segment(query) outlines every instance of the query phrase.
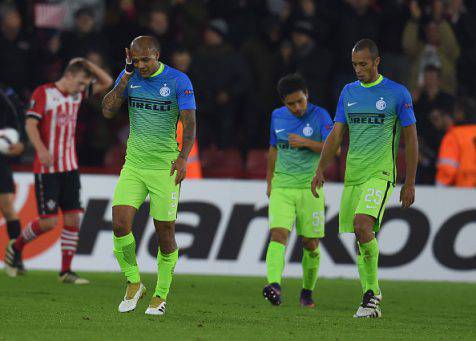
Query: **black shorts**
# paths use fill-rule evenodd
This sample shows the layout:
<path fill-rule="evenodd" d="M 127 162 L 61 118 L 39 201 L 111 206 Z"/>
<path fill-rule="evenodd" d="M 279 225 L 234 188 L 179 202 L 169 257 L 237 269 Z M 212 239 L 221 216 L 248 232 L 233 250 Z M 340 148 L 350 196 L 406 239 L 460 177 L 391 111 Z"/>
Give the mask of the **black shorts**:
<path fill-rule="evenodd" d="M 15 193 L 15 188 L 13 178 L 13 174 L 11 169 L 5 158 L 0 157 L 0 194 Z"/>
<path fill-rule="evenodd" d="M 44 174 L 35 174 L 35 190 L 39 215 L 43 218 L 51 216 L 57 215 L 59 209 L 64 213 L 82 212 L 82 207 L 80 197 L 80 192 L 81 188 L 79 174 L 77 170 L 67 172 Z"/>

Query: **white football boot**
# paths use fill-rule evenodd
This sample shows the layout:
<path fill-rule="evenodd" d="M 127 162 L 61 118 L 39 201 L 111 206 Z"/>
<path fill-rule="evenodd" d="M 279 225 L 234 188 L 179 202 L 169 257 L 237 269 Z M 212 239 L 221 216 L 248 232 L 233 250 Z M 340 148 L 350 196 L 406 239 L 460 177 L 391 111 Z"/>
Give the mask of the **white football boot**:
<path fill-rule="evenodd" d="M 152 315 L 163 315 L 165 314 L 166 304 L 165 299 L 164 301 L 161 297 L 153 296 L 149 305 L 146 311 L 145 310 L 145 314 Z"/>
<path fill-rule="evenodd" d="M 376 296 L 372 290 L 368 290 L 363 297 L 362 304 L 358 308 L 357 312 L 352 316 L 355 318 L 381 318 L 382 314 L 380 307 L 380 303 L 382 299 L 382 295 L 381 292 Z"/>
<path fill-rule="evenodd" d="M 122 313 L 127 312 L 133 311 L 136 307 L 138 302 L 141 298 L 145 296 L 146 292 L 145 286 L 141 283 L 127 283 L 126 293 L 123 300 L 118 307 L 118 311 Z"/>

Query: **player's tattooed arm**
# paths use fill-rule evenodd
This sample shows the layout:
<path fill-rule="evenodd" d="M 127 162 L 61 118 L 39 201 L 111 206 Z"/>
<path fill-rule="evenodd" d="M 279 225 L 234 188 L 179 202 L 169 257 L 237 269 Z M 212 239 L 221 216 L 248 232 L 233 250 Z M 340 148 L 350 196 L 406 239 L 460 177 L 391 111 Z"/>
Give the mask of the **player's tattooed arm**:
<path fill-rule="evenodd" d="M 105 95 L 102 102 L 102 111 L 103 115 L 107 118 L 112 118 L 119 110 L 121 106 L 124 101 L 124 91 L 130 78 L 131 78 L 132 74 L 124 73 L 121 79 L 114 88 Z"/>
<path fill-rule="evenodd" d="M 183 134 L 182 149 L 179 156 L 180 157 L 186 160 L 191 152 L 195 140 L 196 130 L 196 115 L 195 110 L 189 109 L 180 111 L 180 119 L 182 123 L 183 127 Z"/>
<path fill-rule="evenodd" d="M 127 86 L 129 80 L 132 76 L 134 72 L 134 65 L 132 61 L 131 53 L 128 48 L 125 48 L 125 58 L 126 64 L 125 69 L 123 75 L 121 79 L 114 87 L 111 91 L 104 96 L 102 103 L 102 109 L 103 115 L 107 118 L 112 118 L 119 110 L 121 106 L 124 101 L 124 92 Z"/>

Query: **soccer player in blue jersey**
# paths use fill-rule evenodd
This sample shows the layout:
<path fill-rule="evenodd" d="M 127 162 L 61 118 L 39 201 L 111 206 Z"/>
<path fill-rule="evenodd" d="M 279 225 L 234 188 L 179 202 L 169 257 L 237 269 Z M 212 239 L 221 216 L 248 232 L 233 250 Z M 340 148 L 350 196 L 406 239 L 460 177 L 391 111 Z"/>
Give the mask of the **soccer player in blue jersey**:
<path fill-rule="evenodd" d="M 300 299 L 301 306 L 314 307 L 312 293 L 317 281 L 320 258 L 319 245 L 319 238 L 324 237 L 324 200 L 323 191 L 319 190 L 319 198 L 315 198 L 309 190 L 316 166 L 325 140 L 332 128 L 333 123 L 327 111 L 323 108 L 308 102 L 308 90 L 304 79 L 295 73 L 281 79 L 278 84 L 278 92 L 285 105 L 273 111 L 271 119 L 270 140 L 267 173 L 267 194 L 269 198 L 269 225 L 271 237 L 266 256 L 267 272 L 267 284 L 263 290 L 264 297 L 275 305 L 281 304 L 281 281 L 285 260 L 285 250 L 289 234 L 295 224 L 297 234 L 302 237 L 303 253 L 302 263 L 303 275 L 303 282 Z"/>
<path fill-rule="evenodd" d="M 159 248 L 157 257 L 158 279 L 154 294 L 145 313 L 152 315 L 161 315 L 165 313 L 167 295 L 170 289 L 174 269 L 178 259 L 178 250 L 175 238 L 175 223 L 181 182 L 185 177 L 187 159 L 193 146 L 195 135 L 195 102 L 193 89 L 189 78 L 183 73 L 160 62 L 158 42 L 151 36 L 139 36 L 132 41 L 130 51 L 126 48 L 126 68 L 119 76 L 114 88 L 103 99 L 103 114 L 107 117 L 113 116 L 127 97 L 130 122 L 130 132 L 127 144 L 126 160 L 116 186 L 113 202 L 113 227 L 114 253 L 127 282 L 126 294 L 118 309 L 120 313 L 134 310 L 139 299 L 145 295 L 146 290 L 141 280 L 136 260 L 136 246 L 132 230 L 132 225 L 135 214 L 148 195 L 150 199 L 150 214 L 153 218 L 159 242 Z M 176 133 L 177 123 L 180 118 L 183 125 L 183 141 L 182 150 L 177 149 Z"/>
<path fill-rule="evenodd" d="M 357 258 L 358 269 L 364 298 L 353 317 L 381 317 L 380 303 L 382 298 L 377 276 L 379 250 L 375 233 L 379 231 L 386 204 L 396 183 L 396 160 L 401 130 L 404 136 L 406 161 L 406 178 L 400 194 L 400 200 L 404 208 L 411 206 L 415 197 L 415 180 L 418 156 L 418 147 L 416 125 L 411 96 L 404 86 L 380 75 L 378 71 L 380 60 L 378 48 L 371 39 L 363 39 L 356 43 L 352 51 L 352 62 L 358 81 L 346 85 L 342 90 L 337 107 L 334 128 L 326 140 L 311 188 L 315 196 L 320 196 L 316 190 L 321 188 L 324 182 L 324 171 L 331 162 L 334 154 L 341 144 L 345 131 L 349 131 L 349 148 L 347 156 L 344 186 L 339 215 L 339 232 L 344 233 L 354 233 L 358 243 L 359 254 Z"/>

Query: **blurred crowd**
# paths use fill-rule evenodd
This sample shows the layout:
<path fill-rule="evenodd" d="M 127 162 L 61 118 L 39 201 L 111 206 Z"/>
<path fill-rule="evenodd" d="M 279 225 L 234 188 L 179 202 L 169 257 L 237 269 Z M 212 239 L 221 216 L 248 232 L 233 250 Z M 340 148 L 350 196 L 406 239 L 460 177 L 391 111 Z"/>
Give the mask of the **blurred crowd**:
<path fill-rule="evenodd" d="M 115 78 L 124 66 L 124 49 L 136 35 L 154 35 L 161 43 L 161 60 L 189 75 L 194 86 L 198 107 L 198 139 L 204 167 L 210 166 L 209 176 L 262 177 L 266 169 L 257 172 L 255 167 L 262 167 L 269 136 L 269 118 L 274 107 L 281 105 L 276 92 L 276 81 L 285 74 L 298 71 L 308 82 L 310 101 L 325 108 L 333 115 L 340 91 L 345 84 L 355 80 L 349 54 L 355 42 L 364 37 L 374 39 L 382 52 L 381 74 L 408 86 L 413 96 L 421 149 L 418 183 L 435 184 L 438 154 L 442 139 L 458 120 L 455 114 L 455 105 L 461 97 L 476 97 L 476 77 L 472 74 L 476 67 L 476 1 L 450 0 L 163 0 L 156 1 L 138 0 L 31 0 L 19 1 L 3 0 L 0 11 L 0 82 L 2 87 L 16 94 L 18 108 L 24 108 L 33 89 L 40 84 L 57 80 L 66 64 L 73 57 L 83 56 L 103 67 Z M 101 95 L 90 99 L 81 107 L 77 136 L 79 159 L 82 166 L 119 166 L 128 134 L 128 117 L 125 113 L 110 121 L 103 118 L 100 111 Z M 230 170 L 216 171 L 217 164 L 225 167 L 228 162 Z M 341 180 L 343 175 L 336 171 L 335 180 Z M 29 162 L 27 154 L 22 161 Z M 222 156 L 230 160 L 223 162 Z M 335 168 L 339 170 L 339 159 Z"/>

